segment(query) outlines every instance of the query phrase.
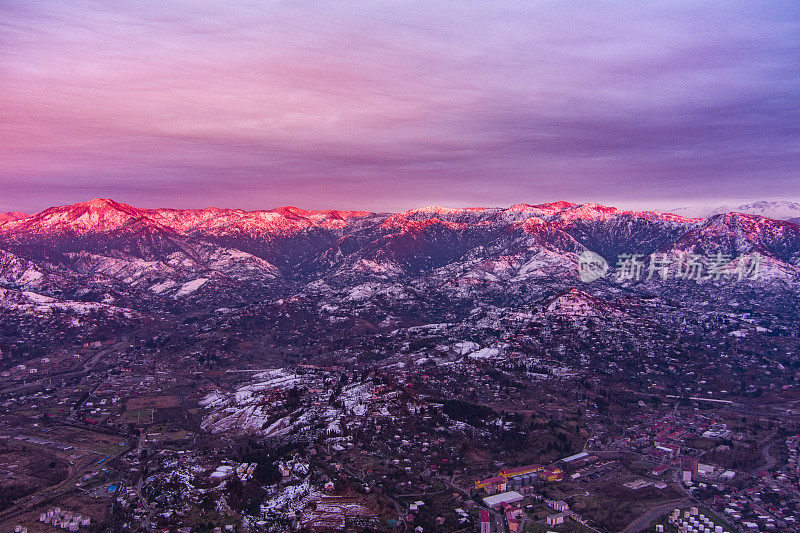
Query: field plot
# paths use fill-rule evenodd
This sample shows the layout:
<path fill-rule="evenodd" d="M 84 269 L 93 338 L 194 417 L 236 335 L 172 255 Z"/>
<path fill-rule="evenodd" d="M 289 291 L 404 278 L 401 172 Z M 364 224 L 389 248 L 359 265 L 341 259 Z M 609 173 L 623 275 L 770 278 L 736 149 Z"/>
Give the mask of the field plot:
<path fill-rule="evenodd" d="M 55 452 L 14 439 L 6 438 L 0 440 L 0 476 L 3 480 L 0 490 L 0 511 L 4 510 L 13 505 L 13 501 L 60 482 L 66 478 L 69 472 L 69 462 L 62 457 L 58 457 Z"/>
<path fill-rule="evenodd" d="M 125 402 L 125 411 L 122 416 L 122 422 L 140 427 L 146 427 L 153 424 L 167 422 L 173 418 L 180 406 L 180 402 L 177 396 L 170 395 L 144 396 L 131 398 Z"/>
<path fill-rule="evenodd" d="M 130 398 L 126 403 L 126 409 L 131 410 L 141 410 L 146 409 L 150 410 L 168 408 L 174 408 L 179 406 L 179 401 L 177 397 L 173 395 L 162 395 L 160 396 L 145 396 Z"/>
<path fill-rule="evenodd" d="M 0 439 L 0 456 L 5 479 L 14 479 L 14 484 L 3 484 L 3 500 L 0 512 L 0 531 L 10 530 L 18 524 L 28 525 L 30 532 L 39 531 L 42 526 L 36 524 L 39 513 L 53 506 L 57 506 L 90 516 L 97 520 L 104 518 L 108 495 L 106 488 L 109 482 L 106 478 L 106 464 L 110 458 L 128 449 L 128 441 L 117 436 L 94 432 L 69 426 L 56 426 Z"/>

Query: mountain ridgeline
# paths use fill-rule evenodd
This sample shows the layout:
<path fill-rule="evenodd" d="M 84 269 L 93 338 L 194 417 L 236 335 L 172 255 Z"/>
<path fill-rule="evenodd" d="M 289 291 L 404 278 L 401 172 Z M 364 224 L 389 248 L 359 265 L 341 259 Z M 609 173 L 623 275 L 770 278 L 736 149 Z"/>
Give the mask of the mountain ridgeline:
<path fill-rule="evenodd" d="M 575 288 L 603 294 L 624 290 L 644 297 L 676 291 L 684 297 L 718 291 L 774 295 L 781 302 L 795 294 L 800 284 L 800 228 L 796 223 L 743 213 L 723 213 L 704 219 L 650 211 L 626 211 L 596 204 L 555 203 L 494 208 L 451 209 L 432 206 L 394 214 L 353 211 L 307 211 L 292 206 L 262 211 L 230 209 L 142 209 L 103 198 L 87 202 L 48 209 L 32 216 L 12 212 L 0 217 L 0 281 L 8 308 L 34 313 L 43 296 L 61 302 L 95 302 L 99 309 L 123 309 L 141 312 L 161 307 L 182 309 L 182 302 L 192 301 L 192 307 L 225 305 L 321 290 L 346 291 L 368 284 L 396 285 L 458 299 L 481 298 L 500 299 L 523 295 L 532 301 Z M 700 255 L 721 254 L 730 262 L 747 255 L 759 254 L 759 276 L 742 283 L 738 278 L 681 280 L 642 278 L 613 281 L 621 255 L 638 253 L 645 264 L 655 253 L 672 257 L 686 253 Z M 589 285 L 578 278 L 579 257 L 588 251 L 601 255 L 610 265 L 609 276 Z"/>

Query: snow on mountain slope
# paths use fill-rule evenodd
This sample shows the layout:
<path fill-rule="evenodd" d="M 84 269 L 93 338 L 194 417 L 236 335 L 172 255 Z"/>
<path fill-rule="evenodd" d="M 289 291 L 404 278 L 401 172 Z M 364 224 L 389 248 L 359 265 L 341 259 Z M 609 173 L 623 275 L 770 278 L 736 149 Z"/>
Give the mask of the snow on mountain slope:
<path fill-rule="evenodd" d="M 422 208 L 390 216 L 379 226 L 385 233 L 362 247 L 361 252 L 373 250 L 367 258 L 379 262 L 388 261 L 413 270 L 438 268 L 463 258 L 470 261 L 469 251 L 474 249 L 478 255 L 495 248 L 512 246 L 513 233 L 519 229 L 536 238 L 528 247 L 528 252 L 543 247 L 552 251 L 579 253 L 588 248 L 599 252 L 610 261 L 615 261 L 618 254 L 629 252 L 649 252 L 676 239 L 702 221 L 676 215 L 653 212 L 624 211 L 596 204 L 574 204 L 566 202 L 536 205 L 519 204 L 508 208 L 484 208 L 464 209 Z M 441 241 L 447 241 L 446 249 L 442 249 Z M 516 262 L 526 262 L 518 257 Z M 507 257 L 509 252 L 500 252 Z"/>
<path fill-rule="evenodd" d="M 549 223 L 569 235 L 586 248 L 600 254 L 611 264 L 615 264 L 619 255 L 629 253 L 643 253 L 648 254 L 677 239 L 700 223 L 701 219 L 690 219 L 676 215 L 646 211 L 624 211 L 596 204 L 585 204 L 578 206 L 571 206 L 555 214 Z"/>
<path fill-rule="evenodd" d="M 391 284 L 383 283 L 368 282 L 354 287 L 350 289 L 345 300 L 360 301 L 371 299 L 379 295 L 386 296 L 397 299 L 404 299 L 408 297 L 403 285 L 395 283 Z"/>
<path fill-rule="evenodd" d="M 559 315 L 576 316 L 584 317 L 591 316 L 608 316 L 611 314 L 623 316 L 624 314 L 613 306 L 601 299 L 590 295 L 583 291 L 576 289 L 572 289 L 564 293 L 558 295 L 551 300 L 547 305 L 546 312 Z"/>
<path fill-rule="evenodd" d="M 184 236 L 215 237 L 241 237 L 260 238 L 292 235 L 299 232 L 318 228 L 330 230 L 345 228 L 351 221 L 370 216 L 369 212 L 349 211 L 308 211 L 293 207 L 283 207 L 268 211 L 250 211 L 212 208 L 179 210 L 175 209 L 141 209 L 111 200 L 97 198 L 90 201 L 67 206 L 53 207 L 31 217 L 9 221 L 0 228 L 0 234 L 13 238 L 49 238 L 130 231 L 127 227 L 135 227 L 140 231 L 149 228 Z"/>
<path fill-rule="evenodd" d="M 800 218 L 800 203 L 788 201 L 762 201 L 734 206 L 722 205 L 714 207 L 678 208 L 670 210 L 674 213 L 687 216 L 692 216 L 704 218 L 709 218 L 715 215 L 730 213 L 741 213 L 757 215 L 777 220 L 788 220 Z"/>
<path fill-rule="evenodd" d="M 769 219 L 755 215 L 728 213 L 713 216 L 698 227 L 688 232 L 669 249 L 680 251 L 688 251 L 701 254 L 718 252 L 735 256 L 755 252 L 767 255 L 793 265 L 800 265 L 800 227 L 792 223 Z"/>
<path fill-rule="evenodd" d="M 23 235 L 33 236 L 38 235 L 44 236 L 75 235 L 108 231 L 119 228 L 133 220 L 144 217 L 142 211 L 126 204 L 117 203 L 112 200 L 96 198 L 87 202 L 58 207 L 53 207 L 32 216 L 8 222 L 2 226 L 2 233 L 18 236 Z"/>
<path fill-rule="evenodd" d="M 319 280 L 350 302 L 358 302 L 364 289 L 375 284 L 380 290 L 364 292 L 366 297 L 402 299 L 402 286 L 442 289 L 465 297 L 483 290 L 505 291 L 508 285 L 540 291 L 562 289 L 576 280 L 578 255 L 588 250 L 601 254 L 614 267 L 620 254 L 637 253 L 647 255 L 660 251 L 721 251 L 734 255 L 759 252 L 795 268 L 800 260 L 799 226 L 754 215 L 720 215 L 707 220 L 688 218 L 676 214 L 645 211 L 628 211 L 592 203 L 556 202 L 536 205 L 520 204 L 505 208 L 461 208 L 425 207 L 395 214 L 370 213 L 365 211 L 309 211 L 290 206 L 260 211 L 229 209 L 141 209 L 105 199 L 97 199 L 73 205 L 51 208 L 35 215 L 0 224 L 0 237 L 11 256 L 0 255 L 0 284 L 10 288 L 24 287 L 39 291 L 38 281 L 55 270 L 63 274 L 61 287 L 74 293 L 81 284 L 115 283 L 115 291 L 129 292 L 130 301 L 143 294 L 153 298 L 213 298 L 252 293 L 244 287 L 266 290 L 295 283 L 310 287 Z M 41 287 L 46 294 L 58 294 L 48 289 L 51 285 Z"/>
<path fill-rule="evenodd" d="M 162 261 L 154 260 L 150 261 L 138 258 L 113 257 L 83 252 L 68 254 L 73 261 L 75 270 L 83 274 L 97 274 L 116 279 L 128 285 L 135 286 L 142 284 L 148 284 L 174 276 L 179 277 L 180 273 L 177 269 Z"/>
<path fill-rule="evenodd" d="M 785 220 L 800 216 L 800 203 L 787 201 L 760 201 L 739 206 L 735 210 L 736 212 L 753 214 L 768 218 L 779 220 Z"/>
<path fill-rule="evenodd" d="M 257 279 L 263 281 L 274 279 L 281 276 L 279 270 L 273 265 L 267 261 L 248 253 L 234 249 L 217 247 L 205 250 L 204 263 L 211 269 L 242 281 Z"/>
<path fill-rule="evenodd" d="M 162 210 L 144 210 L 105 199 L 95 199 L 88 202 L 49 209 L 31 217 L 4 224 L 0 232 L 0 236 L 20 248 L 37 246 L 62 252 L 68 263 L 63 265 L 84 276 L 106 276 L 133 287 L 157 285 L 164 288 L 170 283 L 184 283 L 213 271 L 239 282 L 268 283 L 280 277 L 280 273 L 276 267 L 263 259 L 239 250 L 217 245 L 182 233 L 177 229 L 163 223 L 174 223 L 178 220 L 159 215 Z M 200 223 L 218 210 L 203 210 L 199 216 L 194 210 L 192 220 Z M 186 219 L 187 227 L 197 226 Z M 174 215 L 177 211 L 163 210 Z"/>
<path fill-rule="evenodd" d="M 435 206 L 427 206 L 388 216 L 380 227 L 389 230 L 409 231 L 413 228 L 435 223 L 446 225 L 452 228 L 457 228 L 461 224 L 475 224 L 489 220 L 502 210 L 498 208 L 464 208 L 458 209 Z"/>
<path fill-rule="evenodd" d="M 517 282 L 522 282 L 545 277 L 569 277 L 574 269 L 577 273 L 577 255 L 587 249 L 567 233 L 538 218 L 530 218 L 520 222 L 515 222 L 504 232 L 482 245 L 472 249 L 461 258 L 440 268 L 436 273 L 440 278 L 465 281 L 478 280 L 492 282 L 511 280 Z"/>
<path fill-rule="evenodd" d="M 283 236 L 314 228 L 335 229 L 346 227 L 351 220 L 366 217 L 372 213 L 356 211 L 310 211 L 289 206 L 266 211 L 246 211 L 238 209 L 227 209 L 209 208 L 198 210 L 154 209 L 142 211 L 150 219 L 185 234 L 193 234 L 211 237 L 248 237 Z"/>
<path fill-rule="evenodd" d="M 569 293 L 566 295 L 561 295 L 550 302 L 547 308 L 547 312 L 558 314 L 588 316 L 596 316 L 597 312 L 588 299 L 578 297 Z"/>
<path fill-rule="evenodd" d="M 10 222 L 27 218 L 31 215 L 21 212 L 6 212 L 4 213 L 0 213 L 0 225 Z"/>
<path fill-rule="evenodd" d="M 31 261 L 24 259 L 4 250 L 0 250 L 0 284 L 7 286 L 13 286 L 28 289 L 33 289 L 41 286 L 48 282 L 50 274 Z"/>
<path fill-rule="evenodd" d="M 175 293 L 174 297 L 177 298 L 181 297 L 186 296 L 193 293 L 199 289 L 209 281 L 208 278 L 200 278 L 184 283 L 179 290 Z"/>
<path fill-rule="evenodd" d="M 108 315 L 129 318 L 133 318 L 139 314 L 129 309 L 93 302 L 82 302 L 58 299 L 29 291 L 21 291 L 0 287 L 0 308 L 31 315 L 47 315 L 56 312 L 63 312 L 78 316 L 84 316 L 94 312 L 102 312 Z"/>
<path fill-rule="evenodd" d="M 177 251 L 165 256 L 146 259 L 119 253 L 108 255 L 80 252 L 68 254 L 73 263 L 73 268 L 82 274 L 108 276 L 133 287 L 156 286 L 155 293 L 161 293 L 177 284 L 197 278 L 197 276 L 214 272 L 237 281 L 259 283 L 269 283 L 280 277 L 277 268 L 264 260 L 241 251 L 218 247 L 201 242 L 188 253 L 184 251 Z M 180 294 L 188 294 L 193 291 Z"/>

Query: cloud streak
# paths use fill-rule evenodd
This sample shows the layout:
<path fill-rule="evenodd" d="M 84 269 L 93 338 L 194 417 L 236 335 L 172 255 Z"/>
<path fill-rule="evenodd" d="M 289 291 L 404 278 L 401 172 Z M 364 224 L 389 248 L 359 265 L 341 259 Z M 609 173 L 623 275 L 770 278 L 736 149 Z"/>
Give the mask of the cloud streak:
<path fill-rule="evenodd" d="M 289 203 L 307 206 L 396 210 L 427 203 L 492 204 L 563 199 L 676 204 L 699 198 L 797 197 L 800 130 L 800 9 L 788 2 L 665 7 L 655 3 L 586 3 L 577 9 L 561 3 L 539 2 L 489 6 L 460 2 L 339 2 L 309 7 L 290 2 L 231 2 L 216 7 L 194 2 L 61 3 L 12 1 L 0 5 L 0 177 L 6 191 L 0 208 L 35 209 L 103 194 L 141 205 L 233 205 L 254 209 Z"/>

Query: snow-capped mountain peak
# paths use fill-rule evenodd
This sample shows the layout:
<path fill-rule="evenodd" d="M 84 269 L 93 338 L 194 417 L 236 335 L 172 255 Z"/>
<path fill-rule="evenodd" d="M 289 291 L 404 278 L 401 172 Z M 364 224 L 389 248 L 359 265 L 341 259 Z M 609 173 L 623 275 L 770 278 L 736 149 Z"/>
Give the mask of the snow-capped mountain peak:
<path fill-rule="evenodd" d="M 12 212 L 0 213 L 0 225 L 5 223 L 23 219 L 27 218 L 31 216 L 23 212 L 16 211 Z"/>
<path fill-rule="evenodd" d="M 108 199 L 96 198 L 92 200 L 71 205 L 50 208 L 33 216 L 16 220 L 3 225 L 3 232 L 58 235 L 63 234 L 72 234 L 76 235 L 101 232 L 117 229 L 133 220 L 140 219 L 145 216 L 143 211 L 131 206 Z"/>
<path fill-rule="evenodd" d="M 759 215 L 768 218 L 779 220 L 788 220 L 800 217 L 800 203 L 796 202 L 781 200 L 782 201 L 771 201 L 761 200 L 754 202 L 736 206 L 722 205 L 714 207 L 695 207 L 691 208 L 687 207 L 674 209 L 670 212 L 681 215 L 705 218 L 709 218 L 715 215 L 729 213 L 741 213 Z"/>

